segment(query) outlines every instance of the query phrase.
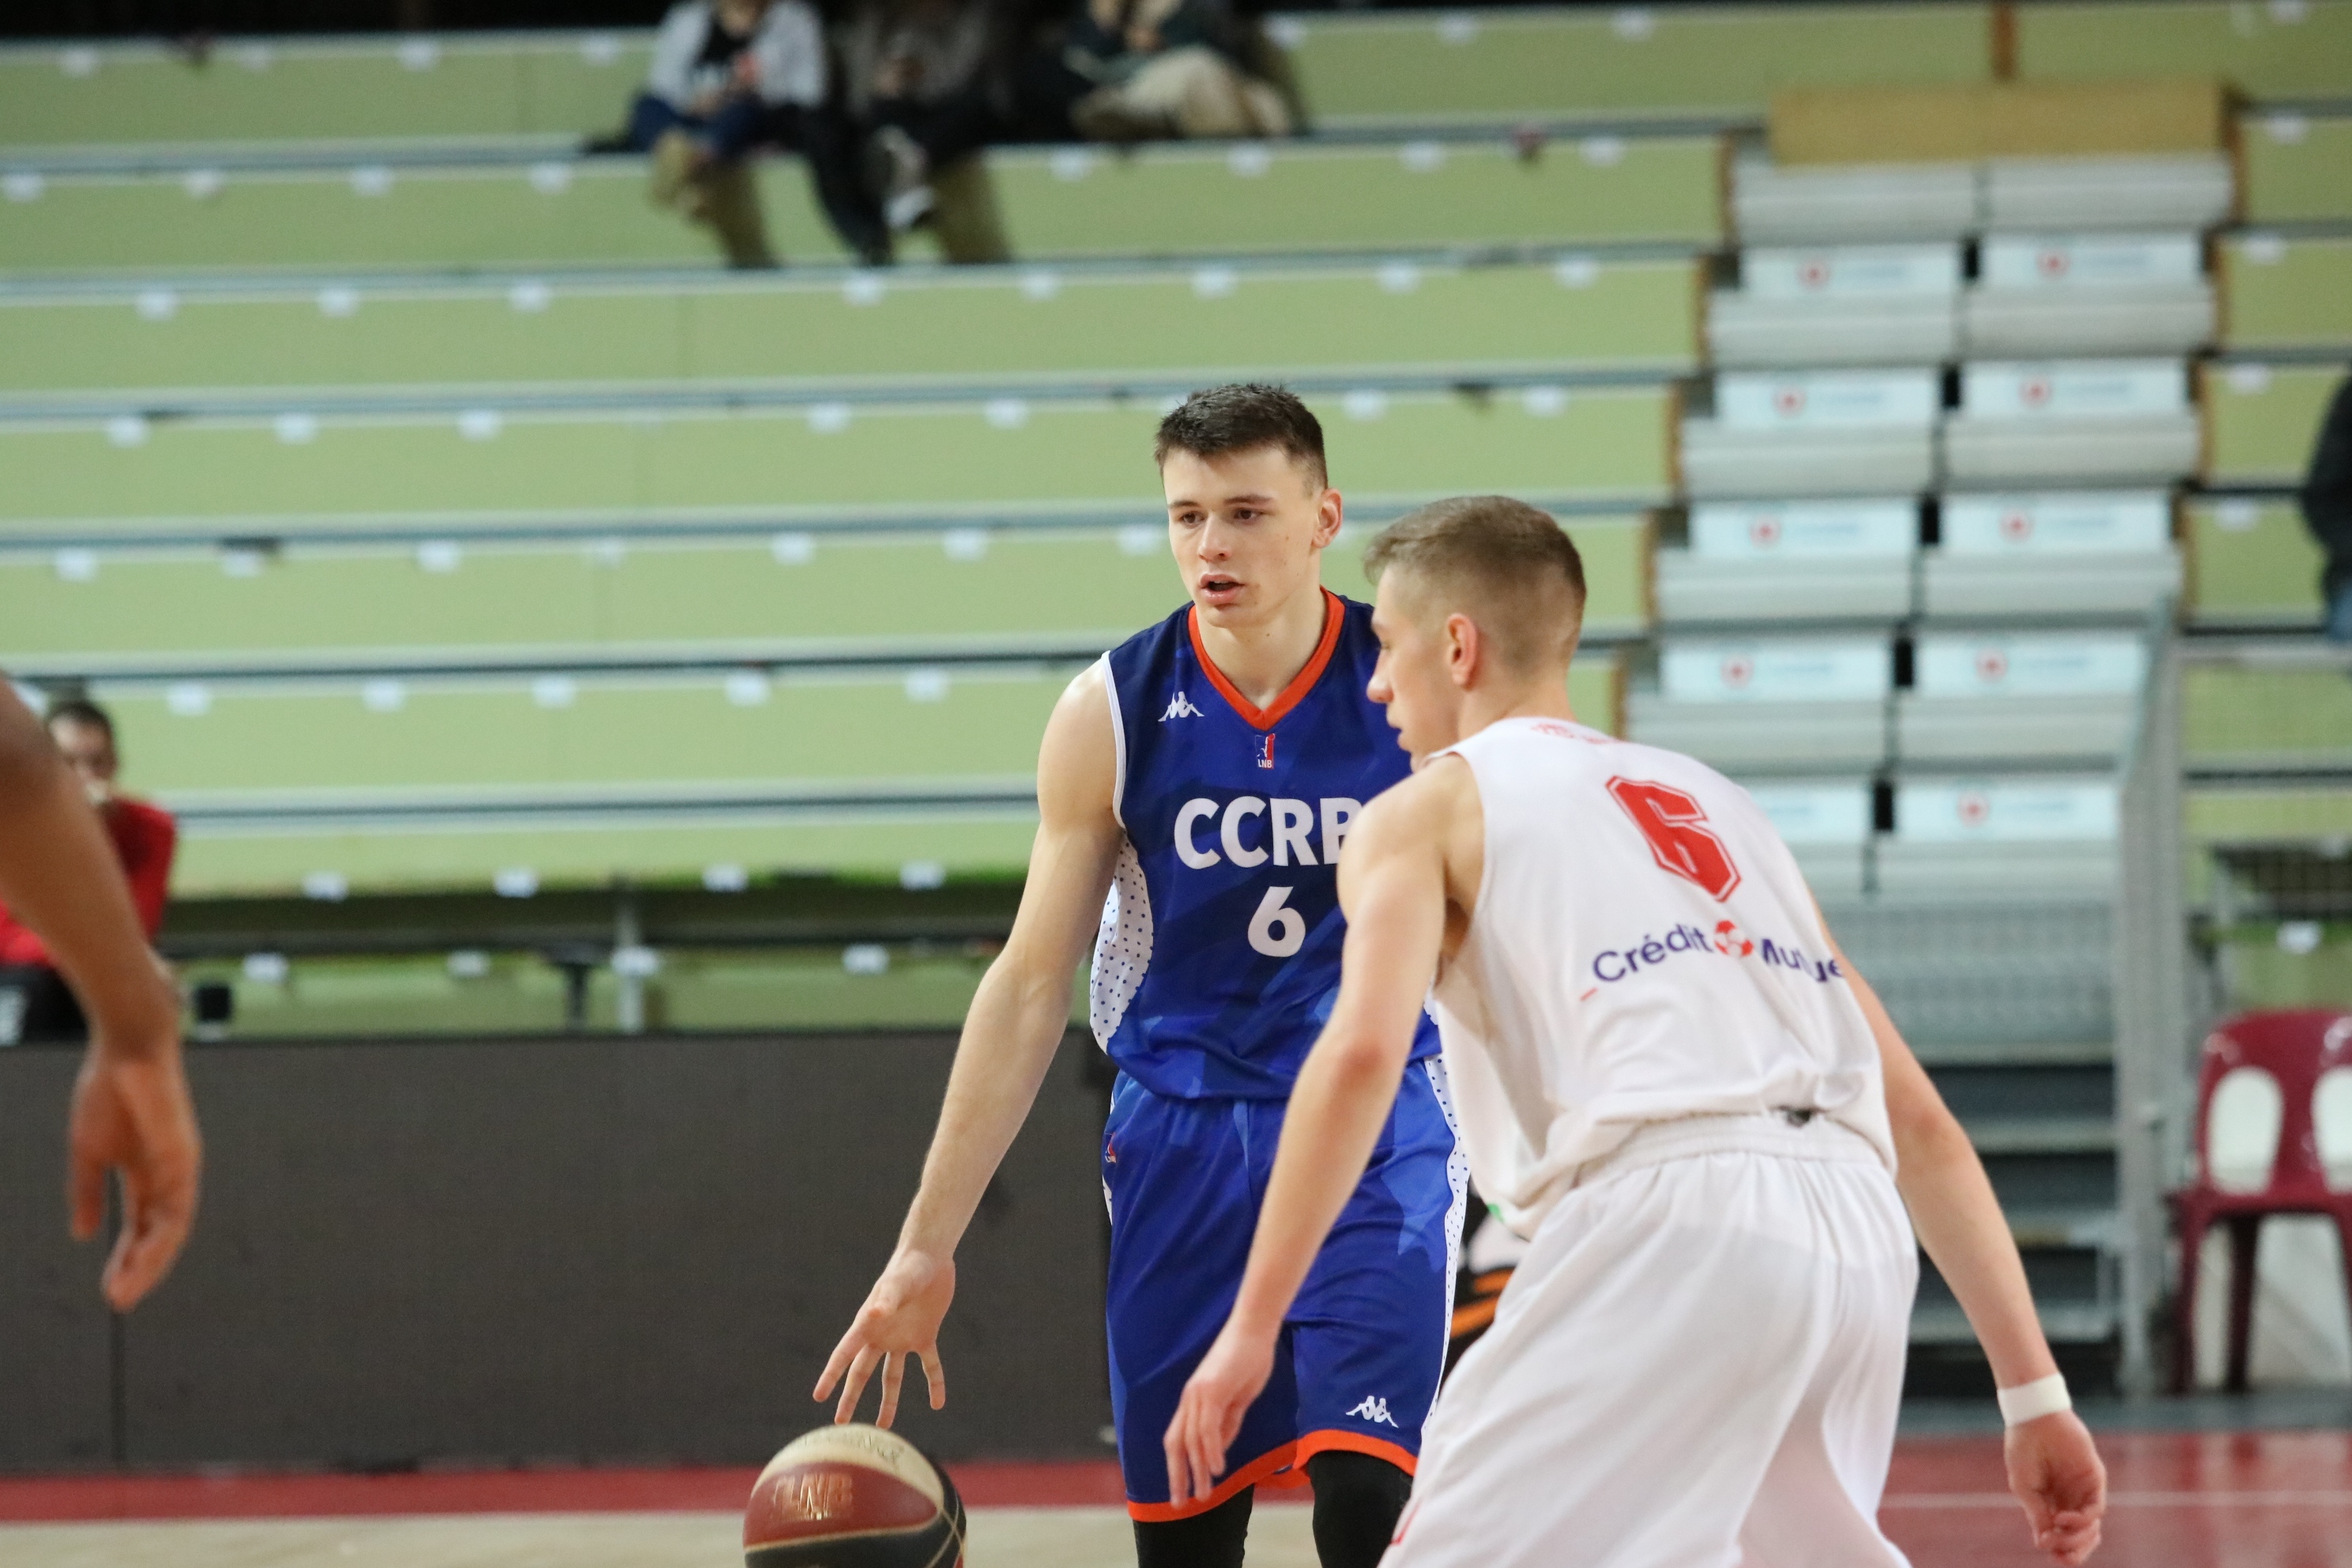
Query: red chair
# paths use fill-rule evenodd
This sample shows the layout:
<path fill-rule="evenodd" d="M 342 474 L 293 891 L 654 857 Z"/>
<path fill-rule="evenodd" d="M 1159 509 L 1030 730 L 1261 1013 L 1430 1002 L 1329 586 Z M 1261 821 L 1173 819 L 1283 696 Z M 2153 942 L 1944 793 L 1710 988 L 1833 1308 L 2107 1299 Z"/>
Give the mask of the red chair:
<path fill-rule="evenodd" d="M 2264 1218 L 2275 1215 L 2323 1215 L 2336 1220 L 2346 1259 L 2347 1295 L 2352 1297 L 2352 1172 L 2342 1188 L 2330 1187 L 2327 1164 L 2352 1165 L 2352 1145 L 2332 1128 L 2326 1149 L 2314 1105 L 2326 1081 L 2330 1102 L 2352 1104 L 2352 1015 L 2332 1010 L 2254 1012 L 2228 1020 L 2209 1036 L 2202 1050 L 2195 1133 L 2197 1173 L 2192 1185 L 2171 1195 L 2181 1250 L 2172 1386 L 2186 1393 L 2194 1379 L 2196 1294 L 2202 1242 L 2214 1223 L 2227 1225 L 2231 1246 L 2227 1388 L 2235 1393 L 2246 1389 L 2259 1229 Z M 2239 1179 L 2217 1185 L 2211 1142 L 2213 1101 L 2226 1080 L 2246 1068 L 2267 1076 L 2276 1091 L 2277 1137 L 2264 1182 L 2257 1166 L 2234 1166 Z M 2231 1090 L 2257 1102 L 2269 1099 L 2255 1084 Z M 2329 1083 L 2326 1076 L 2339 1069 L 2347 1077 Z"/>

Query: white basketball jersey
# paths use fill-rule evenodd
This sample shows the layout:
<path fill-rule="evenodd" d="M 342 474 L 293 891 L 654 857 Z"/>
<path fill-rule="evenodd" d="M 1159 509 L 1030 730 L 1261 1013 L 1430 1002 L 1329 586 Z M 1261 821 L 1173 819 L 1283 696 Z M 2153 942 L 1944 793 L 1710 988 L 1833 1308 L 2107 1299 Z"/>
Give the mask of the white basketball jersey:
<path fill-rule="evenodd" d="M 1696 760 L 1559 720 L 1520 719 L 1497 722 L 1450 749 L 1473 769 L 1486 820 L 1483 877 L 1468 933 L 1433 994 L 1466 1151 L 1479 1188 L 1515 1230 L 1528 1236 L 1585 1163 L 1610 1152 L 1641 1124 L 1691 1115 L 1806 1109 L 1825 1113 L 1870 1139 L 1893 1170 L 1894 1153 L 1876 1046 L 1792 855 L 1748 794 Z"/>

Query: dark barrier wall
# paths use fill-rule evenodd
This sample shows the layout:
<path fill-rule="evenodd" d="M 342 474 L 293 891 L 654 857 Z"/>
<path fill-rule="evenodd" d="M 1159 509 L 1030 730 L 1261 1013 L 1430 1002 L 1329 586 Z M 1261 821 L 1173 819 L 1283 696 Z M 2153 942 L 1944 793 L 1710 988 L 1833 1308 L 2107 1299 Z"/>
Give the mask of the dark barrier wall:
<path fill-rule="evenodd" d="M 0 1463 L 13 1468 L 235 1464 L 362 1466 L 528 1460 L 755 1463 L 824 1415 L 807 1391 L 892 1245 L 928 1142 L 954 1042 L 929 1035 L 227 1046 L 200 1048 L 191 1058 L 209 1158 L 198 1236 L 172 1279 L 121 1327 L 119 1372 L 94 1284 L 100 1258 L 64 1240 L 61 1119 L 74 1063 L 65 1053 L 0 1052 Z M 942 1455 L 1097 1455 L 1108 1409 L 1101 1310 L 1106 1230 L 1097 1163 L 1104 1098 L 1080 1037 L 1071 1037 L 959 1256 L 958 1299 L 941 1342 L 952 1402 L 933 1414 L 911 1376 L 902 1429 Z"/>

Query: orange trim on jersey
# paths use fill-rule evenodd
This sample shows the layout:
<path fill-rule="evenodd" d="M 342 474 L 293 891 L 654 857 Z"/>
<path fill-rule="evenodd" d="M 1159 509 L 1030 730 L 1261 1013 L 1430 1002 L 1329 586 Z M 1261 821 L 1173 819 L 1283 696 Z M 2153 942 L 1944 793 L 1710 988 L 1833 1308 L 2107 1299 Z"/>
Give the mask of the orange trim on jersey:
<path fill-rule="evenodd" d="M 1391 1462 L 1410 1477 L 1417 1472 L 1417 1457 L 1398 1444 L 1351 1430 L 1327 1429 L 1305 1434 L 1297 1444 L 1295 1462 L 1298 1479 L 1288 1484 L 1303 1484 L 1307 1481 L 1306 1465 L 1310 1458 L 1318 1453 L 1339 1451 L 1364 1454 Z"/>
<path fill-rule="evenodd" d="M 1516 1264 L 1488 1270 L 1475 1276 L 1472 1281 L 1473 1289 L 1482 1295 L 1497 1293 L 1505 1288 L 1515 1272 Z"/>
<path fill-rule="evenodd" d="M 1213 1490 L 1208 1499 L 1155 1503 L 1128 1502 L 1130 1518 L 1140 1522 L 1163 1522 L 1192 1517 L 1218 1507 L 1246 1488 L 1262 1483 L 1279 1486 L 1304 1484 L 1303 1472 L 1297 1479 L 1273 1479 L 1276 1472 L 1286 1470 L 1293 1464 L 1297 1443 L 1286 1443 L 1226 1476 Z"/>
<path fill-rule="evenodd" d="M 1327 609 L 1322 637 L 1306 666 L 1267 709 L 1261 710 L 1248 700 L 1231 682 L 1211 658 L 1202 642 L 1197 605 L 1188 615 L 1187 626 L 1192 649 L 1213 687 L 1243 720 L 1261 731 L 1271 730 L 1309 693 L 1326 669 L 1335 651 L 1345 617 L 1344 605 L 1339 596 L 1324 589 Z"/>
<path fill-rule="evenodd" d="M 1130 1518 L 1141 1522 L 1162 1522 L 1196 1516 L 1222 1505 L 1244 1489 L 1255 1485 L 1284 1490 L 1311 1485 L 1306 1463 L 1317 1454 L 1334 1451 L 1361 1452 L 1394 1464 L 1410 1477 L 1417 1471 L 1417 1457 L 1397 1444 L 1348 1430 L 1328 1429 L 1308 1433 L 1297 1441 L 1278 1447 L 1226 1477 L 1204 1500 L 1162 1503 L 1128 1502 Z"/>

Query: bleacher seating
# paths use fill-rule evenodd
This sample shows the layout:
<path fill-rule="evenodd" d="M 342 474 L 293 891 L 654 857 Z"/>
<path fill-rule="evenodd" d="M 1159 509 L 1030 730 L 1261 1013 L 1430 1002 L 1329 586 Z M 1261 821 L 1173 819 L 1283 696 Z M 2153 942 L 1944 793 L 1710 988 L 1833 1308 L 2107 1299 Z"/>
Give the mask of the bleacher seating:
<path fill-rule="evenodd" d="M 557 389 L 635 395 L 700 384 L 839 393 L 882 385 L 894 397 L 917 390 L 1187 386 L 1206 374 L 1278 375 L 1310 384 L 1593 374 L 1662 379 L 1695 367 L 1696 262 L 1582 260 L 1573 265 L 1470 268 L 1397 262 L 1238 270 L 1233 267 L 1053 268 L 747 281 L 380 284 L 21 293 L 0 311 L 0 400 L 52 405 L 67 394 L 131 394 L 173 407 L 229 391 L 294 398 L 320 390 L 343 402 L 373 391 L 472 405 Z"/>
<path fill-rule="evenodd" d="M 1585 551 L 1594 595 L 1573 696 L 1587 719 L 1715 760 L 1750 784 L 1990 1163 L 2055 1336 L 2081 1346 L 2125 1333 L 2115 1106 L 2119 868 L 2136 822 L 2125 788 L 2177 647 L 2161 622 L 2172 595 L 2200 639 L 2181 685 L 2191 879 L 2210 849 L 2352 837 L 2343 672 L 2227 639 L 2313 626 L 2315 558 L 2287 500 L 2352 336 L 2352 4 L 2049 3 L 1276 16 L 1324 137 L 1286 144 L 997 150 L 988 168 L 1020 261 L 1004 269 L 847 271 L 789 158 L 760 173 L 786 273 L 720 278 L 700 237 L 646 206 L 639 161 L 577 155 L 577 137 L 614 122 L 644 63 L 641 33 L 224 45 L 200 68 L 154 47 L 0 49 L 0 667 L 45 682 L 83 679 L 121 715 L 133 782 L 184 813 L 179 895 L 195 905 L 647 888 L 735 889 L 786 868 L 925 887 L 1016 874 L 1034 821 L 1029 779 L 1044 711 L 1086 658 L 1175 601 L 1148 449 L 1165 395 L 1244 373 L 1297 382 L 1324 416 L 1350 516 L 1328 576 L 1360 594 L 1361 542 L 1403 506 L 1447 492 L 1503 489 L 1562 510 Z M 2011 67 L 2022 81 L 2222 75 L 2243 93 L 2235 154 L 1852 168 L 1773 166 L 1754 142 L 1774 94 L 1797 86 L 1986 84 Z M 236 981 L 247 1029 L 560 1027 L 566 983 L 541 959 L 440 955 L 263 963 Z M 952 1021 L 979 971 L 970 952 L 897 948 L 887 986 L 821 955 L 665 950 L 654 1018 L 675 1027 Z M 617 1019 L 614 973 L 579 955 L 589 1020 Z M 1915 1336 L 1960 1339 L 1958 1310 L 1930 1279 Z"/>
<path fill-rule="evenodd" d="M 1709 246 L 1722 237 L 1716 138 L 1637 135 L 1573 141 L 1532 159 L 1489 137 L 1464 142 L 1403 136 L 1369 144 L 1152 148 L 1114 156 L 1087 148 L 1004 149 L 989 155 L 997 202 L 1019 255 L 1030 261 L 1348 251 L 1467 252 L 1587 245 Z M 197 162 L 158 172 L 56 167 L 0 174 L 0 276 L 210 270 L 580 269 L 711 265 L 708 242 L 646 203 L 641 162 L 527 150 L 500 157 L 349 156 L 326 166 L 238 168 Z M 818 216 L 798 162 L 780 157 L 761 163 L 759 183 L 777 248 L 790 261 L 841 262 L 845 255 Z"/>

